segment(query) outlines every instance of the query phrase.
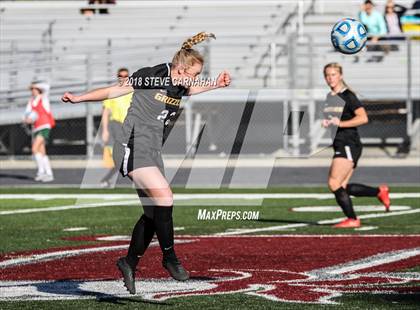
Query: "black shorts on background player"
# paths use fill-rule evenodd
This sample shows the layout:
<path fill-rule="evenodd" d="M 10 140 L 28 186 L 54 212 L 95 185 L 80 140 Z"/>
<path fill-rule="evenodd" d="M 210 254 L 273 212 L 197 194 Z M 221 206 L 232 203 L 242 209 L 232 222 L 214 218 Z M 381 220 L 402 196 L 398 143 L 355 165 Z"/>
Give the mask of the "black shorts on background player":
<path fill-rule="evenodd" d="M 362 152 L 362 144 L 360 143 L 356 144 L 352 143 L 348 143 L 334 142 L 333 147 L 334 151 L 334 155 L 333 158 L 337 158 L 340 157 L 345 158 L 353 162 L 353 168 L 357 167 L 358 160 L 360 159 Z"/>

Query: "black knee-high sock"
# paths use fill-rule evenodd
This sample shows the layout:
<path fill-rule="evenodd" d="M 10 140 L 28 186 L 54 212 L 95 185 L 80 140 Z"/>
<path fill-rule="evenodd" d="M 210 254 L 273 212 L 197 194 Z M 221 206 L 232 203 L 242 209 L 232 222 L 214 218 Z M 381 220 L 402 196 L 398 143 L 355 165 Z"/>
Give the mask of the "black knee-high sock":
<path fill-rule="evenodd" d="M 176 258 L 174 250 L 174 234 L 172 214 L 173 207 L 155 206 L 154 213 L 154 222 L 156 233 L 164 258 Z"/>
<path fill-rule="evenodd" d="M 344 213 L 348 218 L 357 219 L 357 218 L 354 211 L 351 199 L 346 191 L 343 187 L 340 187 L 340 188 L 333 192 L 335 196 L 337 202 L 343 211 Z"/>
<path fill-rule="evenodd" d="M 346 190 L 349 195 L 351 195 L 361 197 L 375 197 L 377 196 L 379 192 L 379 188 L 377 187 L 373 187 L 361 184 L 353 183 L 347 185 Z"/>
<path fill-rule="evenodd" d="M 144 213 L 137 222 L 133 230 L 129 248 L 128 253 L 126 257 L 129 264 L 134 268 L 138 263 L 139 257 L 143 255 L 148 247 L 153 237 L 155 231 L 153 219 L 149 218 Z"/>

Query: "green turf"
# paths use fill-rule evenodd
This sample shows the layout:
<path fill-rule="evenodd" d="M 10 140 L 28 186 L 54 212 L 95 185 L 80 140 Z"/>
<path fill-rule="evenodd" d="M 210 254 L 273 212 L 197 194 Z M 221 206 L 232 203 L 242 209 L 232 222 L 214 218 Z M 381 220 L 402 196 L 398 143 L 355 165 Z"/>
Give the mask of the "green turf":
<path fill-rule="evenodd" d="M 111 201 L 110 206 L 96 208 L 7 215 L 0 216 L 0 232 L 9 238 L 0 238 L 0 246 L 1 252 L 19 251 L 62 246 L 77 245 L 72 241 L 62 240 L 63 237 L 92 234 L 118 234 L 129 235 L 140 214 L 140 207 L 134 205 L 120 206 L 113 206 Z M 342 217 L 341 212 L 315 213 L 299 213 L 290 211 L 291 207 L 334 205 L 334 200 L 302 199 L 265 199 L 262 205 L 249 205 L 241 206 L 231 205 L 223 206 L 219 205 L 215 206 L 183 205 L 175 208 L 174 215 L 174 224 L 185 229 L 177 233 L 182 234 L 200 235 L 224 232 L 228 229 L 246 228 L 250 229 L 301 223 L 308 223 L 308 227 L 293 228 L 282 230 L 262 232 L 266 234 L 283 234 L 287 233 L 306 234 L 330 234 L 343 233 L 343 230 L 337 230 L 328 225 L 317 225 L 315 221 Z M 372 231 L 357 231 L 353 229 L 344 230 L 346 233 L 355 234 L 385 233 L 392 234 L 407 234 L 420 232 L 420 213 L 362 220 L 364 225 L 379 227 Z M 260 220 L 197 220 L 199 208 L 210 211 L 220 209 L 232 211 L 260 211 Z M 65 205 L 69 202 L 61 200 L 32 201 L 26 200 L 18 202 L 19 208 L 33 207 L 38 204 L 53 205 Z M 406 205 L 416 208 L 420 208 L 420 203 L 418 199 L 398 199 L 398 205 Z M 359 205 L 370 204 L 378 204 L 376 200 L 367 198 L 355 199 L 355 204 Z M 88 227 L 87 231 L 71 232 L 64 232 L 63 229 L 71 227 Z M 3 208 L 9 210 L 15 207 L 16 201 L 2 201 Z M 359 212 L 360 216 L 368 212 Z M 30 233 L 26 232 L 28 227 L 30 227 Z"/>
<path fill-rule="evenodd" d="M 75 205 L 76 199 L 44 200 L 22 199 L 2 199 L 0 202 L 0 211 L 5 211 L 22 209 L 43 208 L 70 205 Z"/>

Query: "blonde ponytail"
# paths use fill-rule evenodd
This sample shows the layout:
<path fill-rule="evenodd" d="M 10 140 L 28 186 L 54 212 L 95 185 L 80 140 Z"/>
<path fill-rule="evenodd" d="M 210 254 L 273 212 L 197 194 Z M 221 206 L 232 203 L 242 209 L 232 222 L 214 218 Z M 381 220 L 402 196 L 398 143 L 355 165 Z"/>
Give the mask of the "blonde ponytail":
<path fill-rule="evenodd" d="M 201 32 L 184 41 L 181 48 L 174 56 L 172 62 L 172 66 L 181 65 L 187 66 L 191 66 L 197 63 L 203 64 L 204 60 L 203 56 L 197 51 L 193 49 L 193 46 L 198 44 L 204 41 L 209 38 L 216 38 L 214 34 L 212 33 Z"/>
<path fill-rule="evenodd" d="M 212 38 L 216 39 L 215 35 L 212 33 L 201 32 L 189 38 L 185 41 L 183 43 L 181 49 L 192 49 L 194 45 L 196 45 L 204 41 L 208 38 Z"/>

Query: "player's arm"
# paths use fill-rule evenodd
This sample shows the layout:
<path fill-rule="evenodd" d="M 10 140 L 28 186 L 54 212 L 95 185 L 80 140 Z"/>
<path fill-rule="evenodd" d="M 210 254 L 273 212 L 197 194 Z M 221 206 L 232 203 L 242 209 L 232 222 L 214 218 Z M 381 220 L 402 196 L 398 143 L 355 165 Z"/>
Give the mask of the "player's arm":
<path fill-rule="evenodd" d="M 32 122 L 32 121 L 29 117 L 30 114 L 32 110 L 32 107 L 30 102 L 29 101 L 25 109 L 25 111 L 23 117 L 23 122 L 26 124 L 31 124 Z"/>
<path fill-rule="evenodd" d="M 69 102 L 74 103 L 94 101 L 101 101 L 106 99 L 110 99 L 122 96 L 130 93 L 134 91 L 134 88 L 127 82 L 123 84 L 118 84 L 107 87 L 95 89 L 91 91 L 85 93 L 78 96 L 71 93 L 67 92 L 62 96 L 61 100 L 64 102 Z"/>
<path fill-rule="evenodd" d="M 231 80 L 229 72 L 225 71 L 221 72 L 223 73 L 220 73 L 217 79 L 215 84 L 212 84 L 204 86 L 190 87 L 188 93 L 188 95 L 192 95 L 197 94 L 215 89 L 220 88 L 226 87 L 230 85 Z"/>
<path fill-rule="evenodd" d="M 355 110 L 354 111 L 355 115 L 352 119 L 345 121 L 341 121 L 337 118 L 336 117 L 330 120 L 331 123 L 341 128 L 347 128 L 360 126 L 368 123 L 368 117 L 366 111 L 363 107 L 360 107 Z"/>

